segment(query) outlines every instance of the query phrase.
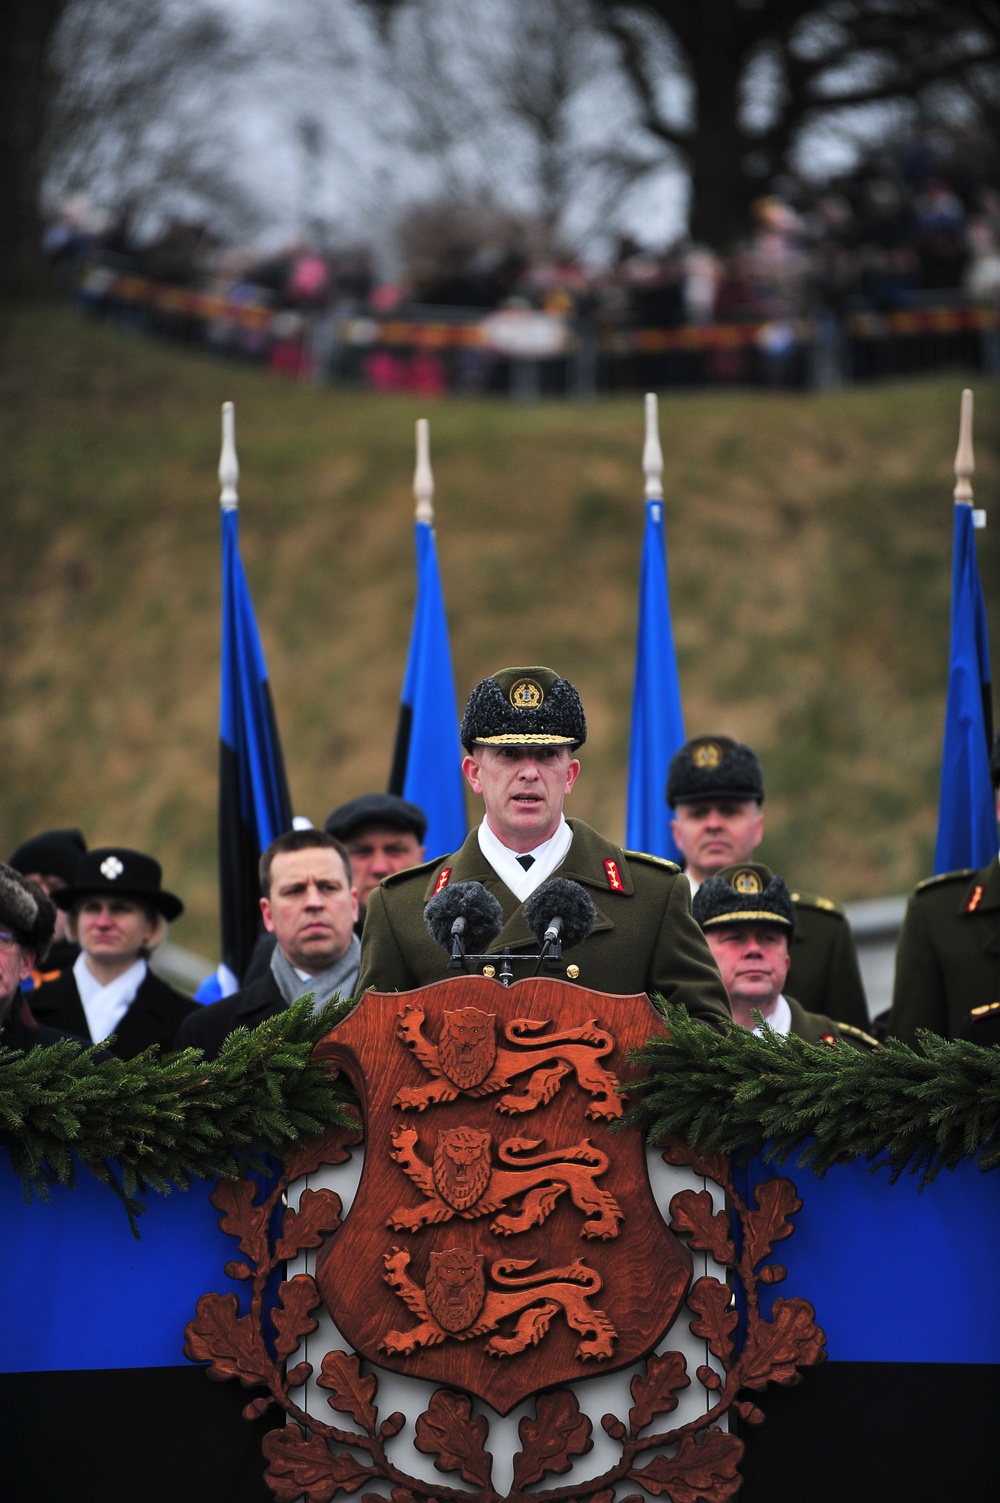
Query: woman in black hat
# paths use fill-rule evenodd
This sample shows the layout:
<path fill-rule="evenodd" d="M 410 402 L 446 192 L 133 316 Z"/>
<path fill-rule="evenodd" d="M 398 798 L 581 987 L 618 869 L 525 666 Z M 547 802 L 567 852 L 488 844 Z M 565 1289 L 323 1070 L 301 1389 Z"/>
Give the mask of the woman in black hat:
<path fill-rule="evenodd" d="M 161 865 L 148 855 L 123 847 L 101 847 L 82 856 L 73 883 L 54 894 L 54 901 L 68 914 L 67 933 L 82 949 L 73 966 L 32 994 L 32 1011 L 38 1020 L 97 1042 L 114 1033 L 113 1052 L 121 1058 L 131 1058 L 153 1043 L 169 1047 L 182 1019 L 198 1006 L 152 973 L 147 966 L 148 956 L 165 935 L 168 923 L 184 912 L 181 900 L 161 887 Z"/>

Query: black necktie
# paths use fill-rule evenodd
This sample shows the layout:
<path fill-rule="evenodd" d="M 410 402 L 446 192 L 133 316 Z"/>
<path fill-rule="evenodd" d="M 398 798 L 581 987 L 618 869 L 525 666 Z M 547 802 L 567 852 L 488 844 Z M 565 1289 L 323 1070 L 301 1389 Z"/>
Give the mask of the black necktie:
<path fill-rule="evenodd" d="M 535 859 L 533 855 L 521 855 L 516 857 L 517 862 L 527 871 L 534 863 Z"/>

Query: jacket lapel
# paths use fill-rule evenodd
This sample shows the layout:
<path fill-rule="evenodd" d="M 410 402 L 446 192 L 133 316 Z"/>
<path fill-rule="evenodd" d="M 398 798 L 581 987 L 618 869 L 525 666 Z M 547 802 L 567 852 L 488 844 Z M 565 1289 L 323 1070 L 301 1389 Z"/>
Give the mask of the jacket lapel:
<path fill-rule="evenodd" d="M 978 915 L 984 953 L 1000 958 L 1000 861 L 994 860 L 989 867 L 978 872 L 964 891 L 959 912 L 971 920 Z"/>

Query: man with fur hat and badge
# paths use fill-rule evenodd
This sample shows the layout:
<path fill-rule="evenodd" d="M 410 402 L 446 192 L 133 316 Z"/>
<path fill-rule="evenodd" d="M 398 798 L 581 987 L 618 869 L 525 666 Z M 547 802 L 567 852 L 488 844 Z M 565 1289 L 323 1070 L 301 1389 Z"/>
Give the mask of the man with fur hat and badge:
<path fill-rule="evenodd" d="M 83 1047 L 85 1040 L 36 1020 L 21 986 L 37 963 L 43 963 L 55 928 L 56 910 L 46 893 L 11 866 L 0 862 L 0 1047 L 24 1052 L 71 1037 Z"/>
<path fill-rule="evenodd" d="M 73 883 L 55 892 L 56 905 L 68 914 L 67 934 L 82 947 L 74 965 L 32 993 L 32 1010 L 39 1021 L 68 1030 L 94 1043 L 114 1034 L 113 1054 L 128 1060 L 153 1044 L 169 1049 L 183 1017 L 200 1006 L 151 973 L 146 959 L 166 934 L 168 923 L 184 912 L 181 900 L 161 887 L 161 865 L 149 855 L 124 847 L 101 847 L 82 856 Z"/>
<path fill-rule="evenodd" d="M 785 881 L 762 864 L 733 864 L 703 881 L 693 900 L 693 914 L 702 928 L 726 986 L 735 1023 L 760 1033 L 758 1014 L 775 1033 L 796 1036 L 814 1044 L 845 1042 L 864 1050 L 878 1047 L 876 1040 L 861 1030 L 808 1010 L 784 991 L 789 972 L 797 913 Z"/>
<path fill-rule="evenodd" d="M 725 736 L 701 736 L 688 741 L 675 755 L 669 767 L 666 798 L 674 813 L 671 832 L 685 859 L 685 869 L 695 895 L 709 877 L 735 862 L 749 863 L 763 836 L 764 779 L 760 759 L 751 747 Z M 868 1026 L 869 1015 L 854 938 L 842 908 L 828 899 L 793 890 L 790 897 L 796 911 L 789 986 L 804 1008 L 862 1028 Z"/>
<path fill-rule="evenodd" d="M 473 791 L 484 799 L 485 817 L 456 853 L 386 878 L 371 895 L 363 938 L 359 989 L 406 990 L 446 978 L 449 957 L 430 935 L 424 921 L 424 906 L 451 883 L 479 882 L 500 902 L 503 926 L 488 951 L 509 950 L 514 958 L 538 947 L 521 908 L 527 898 L 553 875 L 582 884 L 598 910 L 594 929 L 568 956 L 567 978 L 591 989 L 624 995 L 645 992 L 685 1005 L 695 1018 L 717 1024 L 730 1016 L 725 992 L 701 933 L 690 915 L 690 887 L 675 865 L 645 854 L 623 851 L 581 821 L 565 819 L 562 809 L 581 769 L 575 754 L 587 737 L 583 706 L 574 686 L 546 667 L 511 667 L 482 680 L 471 692 L 462 722 L 463 771 Z"/>

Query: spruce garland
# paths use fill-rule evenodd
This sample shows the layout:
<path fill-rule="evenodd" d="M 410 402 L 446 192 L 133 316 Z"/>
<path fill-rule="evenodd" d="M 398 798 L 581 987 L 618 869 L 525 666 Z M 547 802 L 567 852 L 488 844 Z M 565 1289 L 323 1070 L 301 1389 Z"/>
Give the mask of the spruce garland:
<path fill-rule="evenodd" d="M 352 1125 L 349 1109 L 357 1099 L 347 1082 L 309 1064 L 312 1048 L 355 1004 L 334 999 L 317 1015 L 308 996 L 251 1031 L 241 1028 L 228 1037 L 216 1062 L 206 1062 L 197 1050 L 162 1054 L 153 1047 L 128 1062 L 80 1048 L 68 1040 L 26 1053 L 0 1049 L 0 1129 L 12 1168 L 21 1177 L 28 1199 L 33 1191 L 45 1200 L 52 1185 L 73 1185 L 77 1161 L 121 1196 L 136 1234 L 135 1217 L 144 1209 L 140 1197 L 151 1189 L 167 1194 L 172 1186 L 186 1188 L 193 1179 L 235 1178 L 263 1164 L 263 1152 L 281 1153 L 295 1141 L 320 1135 L 328 1124 Z"/>
<path fill-rule="evenodd" d="M 691 1018 L 684 1008 L 660 1003 L 671 1030 L 669 1039 L 655 1038 L 633 1056 L 648 1071 L 641 1098 L 623 1120 L 644 1127 L 651 1142 L 673 1133 L 707 1152 L 719 1151 L 783 1162 L 798 1151 L 798 1162 L 821 1176 L 834 1165 L 863 1160 L 888 1169 L 893 1183 L 906 1171 L 919 1173 L 925 1185 L 941 1170 L 975 1159 L 984 1171 L 1000 1166 L 1000 1050 L 922 1032 L 920 1051 L 890 1039 L 883 1048 L 864 1053 L 846 1044 L 813 1044 L 766 1030 L 762 1036 L 734 1025 L 723 1035 Z"/>
<path fill-rule="evenodd" d="M 356 1097 L 346 1081 L 310 1061 L 311 1049 L 355 1004 L 334 1000 L 317 1015 L 307 997 L 250 1032 L 240 1029 L 228 1038 L 216 1062 L 206 1062 L 196 1050 L 161 1055 L 154 1048 L 126 1062 L 66 1042 L 25 1054 L 0 1048 L 0 1129 L 11 1165 L 30 1194 L 46 1199 L 53 1184 L 73 1185 L 77 1162 L 121 1195 L 133 1228 L 149 1190 L 166 1193 L 195 1179 L 236 1178 L 302 1139 L 319 1136 L 329 1124 L 352 1126 Z M 870 1053 L 733 1027 L 723 1033 L 692 1019 L 684 1008 L 661 1003 L 671 1036 L 653 1039 L 633 1057 L 647 1072 L 624 1122 L 641 1126 L 653 1142 L 673 1133 L 701 1149 L 784 1161 L 794 1154 L 817 1174 L 859 1159 L 889 1170 L 892 1182 L 909 1170 L 928 1182 L 941 1170 L 975 1159 L 984 1170 L 1000 1167 L 1000 1050 L 923 1034 L 919 1051 L 894 1041 Z"/>

